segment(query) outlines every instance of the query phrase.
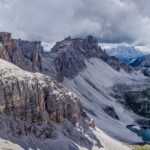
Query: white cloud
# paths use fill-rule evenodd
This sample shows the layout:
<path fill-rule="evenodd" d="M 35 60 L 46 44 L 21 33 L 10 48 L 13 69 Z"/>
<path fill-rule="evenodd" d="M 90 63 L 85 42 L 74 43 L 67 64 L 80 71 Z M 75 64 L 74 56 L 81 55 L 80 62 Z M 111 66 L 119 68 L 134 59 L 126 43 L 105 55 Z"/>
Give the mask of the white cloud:
<path fill-rule="evenodd" d="M 70 35 L 74 36 L 92 34 L 96 35 L 101 40 L 104 42 L 124 42 L 140 44 L 146 44 L 150 43 L 150 2 L 146 0 L 10 0 L 0 0 L 0 21 L 1 19 L 0 28 L 1 31 L 7 31 L 12 32 L 15 37 L 20 38 L 35 40 L 40 40 L 48 42 L 53 42 L 64 38 Z"/>

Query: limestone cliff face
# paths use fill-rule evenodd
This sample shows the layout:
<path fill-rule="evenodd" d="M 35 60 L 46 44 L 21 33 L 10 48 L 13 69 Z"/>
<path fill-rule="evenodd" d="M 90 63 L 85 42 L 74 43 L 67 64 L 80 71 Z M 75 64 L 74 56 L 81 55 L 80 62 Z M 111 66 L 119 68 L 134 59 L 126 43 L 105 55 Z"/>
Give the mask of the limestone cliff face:
<path fill-rule="evenodd" d="M 87 61 L 91 58 L 94 58 L 101 59 L 107 63 L 116 70 L 119 71 L 123 69 L 127 72 L 133 71 L 132 70 L 132 68 L 125 64 L 120 62 L 117 58 L 109 56 L 104 50 L 103 51 L 99 45 L 98 47 L 98 43 L 97 39 L 92 36 L 88 36 L 84 38 L 73 38 L 75 39 L 68 38 L 62 41 L 56 43 L 56 44 L 51 50 L 51 52 L 41 56 L 41 71 L 61 81 L 66 77 L 68 78 L 72 78 L 78 74 L 81 71 L 86 68 L 85 61 Z"/>
<path fill-rule="evenodd" d="M 10 33 L 0 33 L 0 59 L 0 81 L 0 135 L 3 135 L 19 137 L 21 139 L 24 137 L 29 137 L 37 139 L 37 137 L 40 143 L 40 139 L 46 140 L 53 139 L 59 139 L 59 136 L 63 137 L 66 140 L 66 139 L 70 142 L 64 142 L 69 149 L 77 149 L 72 146 L 76 144 L 86 148 L 91 149 L 95 145 L 101 148 L 101 144 L 94 134 L 90 130 L 89 126 L 93 126 L 94 124 L 83 111 L 82 106 L 77 96 L 70 92 L 65 90 L 63 86 L 55 80 L 50 77 L 51 76 L 60 81 L 61 81 L 66 77 L 70 78 L 77 74 L 78 72 L 86 67 L 84 61 L 84 53 L 82 56 L 80 50 L 75 51 L 77 50 L 73 47 L 77 45 L 69 39 L 71 46 L 67 45 L 64 47 L 68 50 L 64 52 L 64 50 L 57 52 L 55 48 L 49 53 L 44 52 L 41 46 L 41 42 L 31 42 L 19 40 L 12 39 Z M 45 74 L 43 74 L 32 72 L 41 72 Z M 42 147 L 41 149 L 47 149 L 46 145 L 44 148 Z M 49 145 L 54 146 L 50 141 Z M 26 143 L 30 145 L 30 140 Z M 61 150 L 60 147 L 55 149 Z M 66 40 L 61 43 L 63 44 Z"/>
<path fill-rule="evenodd" d="M 56 45 L 52 48 L 51 52 L 44 52 L 42 45 L 41 47 L 41 42 L 33 42 L 18 40 L 16 40 L 12 38 L 10 33 L 7 33 L 3 32 L 5 33 L 0 33 L 0 40 L 1 44 L 0 53 L 0 58 L 4 59 L 13 63 L 23 69 L 32 72 L 40 72 L 56 79 L 57 80 L 62 81 L 65 77 L 69 78 L 73 78 L 75 76 L 82 70 L 86 68 L 85 61 L 91 58 L 96 58 L 104 60 L 107 63 L 119 72 L 122 68 L 123 69 L 128 72 L 132 71 L 132 68 L 127 65 L 120 62 L 115 57 L 111 57 L 107 55 L 107 53 L 98 46 L 98 42 L 97 39 L 92 36 L 88 36 L 84 38 L 68 38 L 62 41 L 56 43 Z"/>
<path fill-rule="evenodd" d="M 25 70 L 34 72 L 39 71 L 39 67 L 38 64 L 39 63 L 38 56 L 38 42 L 30 42 L 30 47 L 28 47 L 28 51 L 32 52 L 32 56 L 31 54 L 29 59 L 28 56 L 30 54 L 26 54 L 25 49 L 24 51 L 24 46 L 23 44 L 21 48 L 21 40 L 17 40 L 12 38 L 11 35 L 11 33 L 3 32 L 1 32 L 0 35 L 1 48 L 0 49 L 0 58 L 4 59 L 13 63 L 19 67 Z"/>
<path fill-rule="evenodd" d="M 66 119 L 70 120 L 71 119 L 80 117 L 82 112 L 82 108 L 81 104 L 76 96 L 70 92 L 66 91 L 61 84 L 59 84 L 51 78 L 50 77 L 39 74 L 34 74 L 27 72 L 26 72 L 11 64 L 3 60 L 0 60 L 0 65 L 1 63 L 0 70 L 0 114 L 7 114 L 8 116 L 12 116 L 16 119 L 20 119 L 20 120 L 32 123 L 48 123 L 49 121 L 62 122 Z"/>
<path fill-rule="evenodd" d="M 82 70 L 85 68 L 86 68 L 85 61 L 87 59 L 94 57 L 99 57 L 104 55 L 104 53 L 100 47 L 98 47 L 98 45 L 97 41 L 94 37 L 90 36 L 89 36 L 84 39 L 80 38 L 70 39 L 72 38 L 65 39 L 64 41 L 58 42 L 56 44 L 52 49 L 50 54 L 48 55 L 54 56 L 53 59 L 53 66 L 55 66 L 57 74 L 60 75 L 61 75 L 63 81 L 63 77 L 71 78 L 75 76 Z"/>
<path fill-rule="evenodd" d="M 83 111 L 82 106 L 77 96 L 70 92 L 66 91 L 62 85 L 50 77 L 43 75 L 39 73 L 32 73 L 24 71 L 11 63 L 7 61 L 0 59 L 0 122 L 0 136 L 5 135 L 10 136 L 13 140 L 14 136 L 20 139 L 24 137 L 31 137 L 32 141 L 44 142 L 48 139 L 46 147 L 41 144 L 41 148 L 36 145 L 40 149 L 46 150 L 50 147 L 54 148 L 57 150 L 63 149 L 62 148 L 51 143 L 50 139 L 59 140 L 59 136 L 64 137 L 64 142 L 67 147 L 74 147 L 71 143 L 75 143 L 81 146 L 91 150 L 94 145 L 101 147 L 100 141 L 96 137 L 89 129 L 91 122 L 88 118 Z M 32 146 L 32 142 L 28 141 L 25 143 Z M 61 142 L 58 141 L 58 144 L 61 144 Z M 32 149 L 37 149 L 36 147 Z M 69 142 L 65 141 L 68 140 Z M 75 149 L 71 148 L 69 149 Z"/>

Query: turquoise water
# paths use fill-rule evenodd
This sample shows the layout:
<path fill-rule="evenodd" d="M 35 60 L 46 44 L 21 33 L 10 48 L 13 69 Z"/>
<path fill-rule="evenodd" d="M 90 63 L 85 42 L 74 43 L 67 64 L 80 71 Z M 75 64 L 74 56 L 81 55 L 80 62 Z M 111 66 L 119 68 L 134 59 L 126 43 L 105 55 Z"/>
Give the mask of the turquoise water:
<path fill-rule="evenodd" d="M 150 128 L 146 128 L 148 129 L 143 129 L 140 131 L 139 131 L 138 135 L 142 137 L 144 141 L 150 141 Z"/>
<path fill-rule="evenodd" d="M 133 132 L 137 133 L 138 136 L 142 137 L 145 142 L 150 142 L 150 128 L 148 127 L 140 127 L 140 129 L 136 129 L 135 126 L 136 125 L 128 125 L 127 128 Z"/>

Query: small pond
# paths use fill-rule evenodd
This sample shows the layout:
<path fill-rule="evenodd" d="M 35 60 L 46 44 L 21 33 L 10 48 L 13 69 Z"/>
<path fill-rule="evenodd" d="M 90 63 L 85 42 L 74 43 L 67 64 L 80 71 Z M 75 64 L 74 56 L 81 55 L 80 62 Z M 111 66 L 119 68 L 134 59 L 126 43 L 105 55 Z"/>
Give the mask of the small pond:
<path fill-rule="evenodd" d="M 142 137 L 143 141 L 148 142 L 150 142 L 150 127 L 141 127 L 134 125 L 128 125 L 127 128 L 133 132 L 137 133 L 138 136 Z"/>

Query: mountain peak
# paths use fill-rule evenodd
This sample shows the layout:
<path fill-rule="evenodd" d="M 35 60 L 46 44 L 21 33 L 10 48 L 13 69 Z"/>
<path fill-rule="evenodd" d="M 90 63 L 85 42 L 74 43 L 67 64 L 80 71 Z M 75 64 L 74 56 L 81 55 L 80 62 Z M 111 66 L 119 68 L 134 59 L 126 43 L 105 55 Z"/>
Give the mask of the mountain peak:
<path fill-rule="evenodd" d="M 112 57 L 111 57 L 103 50 L 101 48 L 98 44 L 98 43 L 97 39 L 93 36 L 90 35 L 83 38 L 84 37 L 80 37 L 72 38 L 70 37 L 56 43 L 54 47 L 52 48 L 50 52 L 44 52 L 41 42 L 35 41 L 28 41 L 18 40 L 11 38 L 11 34 L 7 33 L 2 33 L 3 40 L 1 41 L 5 43 L 0 52 L 0 58 L 7 60 L 13 63 L 23 69 L 27 71 L 36 72 L 41 72 L 47 75 L 49 75 L 58 80 L 61 81 L 66 77 L 67 77 L 71 78 L 75 76 L 82 70 L 86 68 L 85 61 L 89 59 L 90 58 L 96 58 L 101 59 L 117 70 L 119 71 L 122 68 L 127 71 L 131 70 L 131 68 L 124 64 L 119 62 L 116 58 Z"/>
<path fill-rule="evenodd" d="M 107 49 L 107 53 L 111 56 L 115 56 L 116 57 L 121 61 L 125 63 L 129 64 L 133 61 L 138 57 L 140 57 L 144 55 L 144 54 L 133 46 L 128 46 L 120 45 L 120 46 L 113 48 L 111 48 Z"/>

